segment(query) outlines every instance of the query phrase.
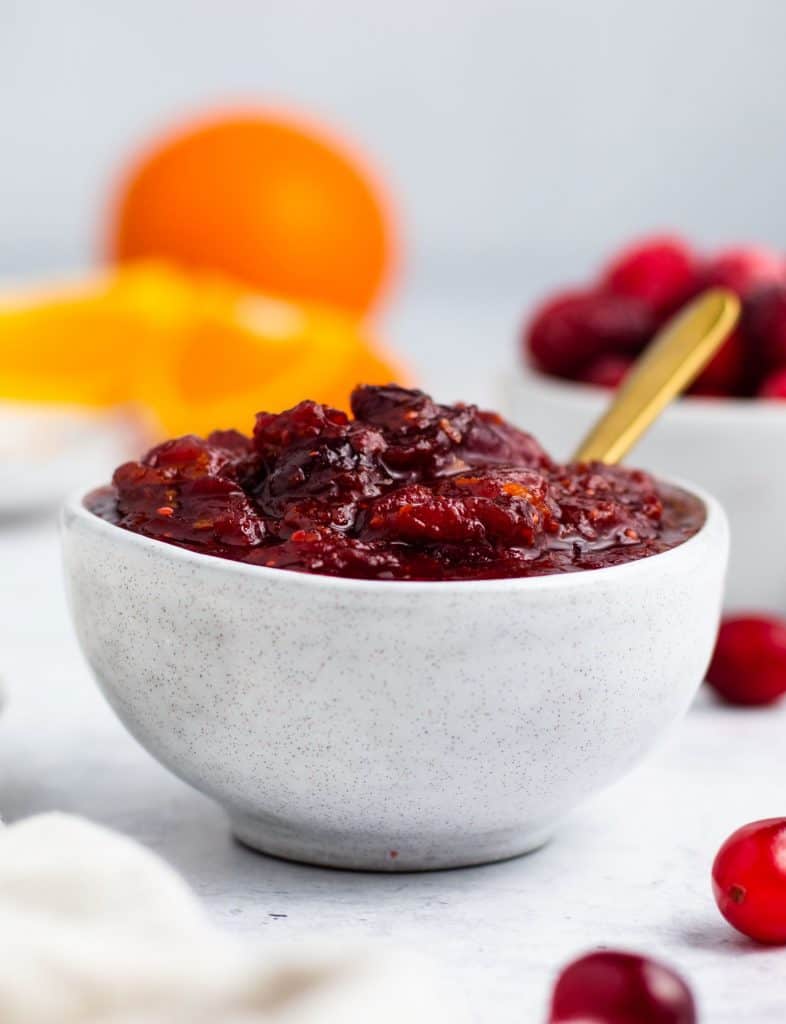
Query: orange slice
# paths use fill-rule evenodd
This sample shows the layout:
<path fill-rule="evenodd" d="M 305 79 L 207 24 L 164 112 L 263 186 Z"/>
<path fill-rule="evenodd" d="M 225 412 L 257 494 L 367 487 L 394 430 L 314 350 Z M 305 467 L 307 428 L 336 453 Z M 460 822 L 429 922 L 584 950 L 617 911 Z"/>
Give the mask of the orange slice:
<path fill-rule="evenodd" d="M 224 278 L 183 274 L 164 264 L 140 264 L 124 269 L 109 277 L 96 277 L 79 285 L 10 296 L 0 300 L 0 397 L 99 405 L 136 402 L 153 412 L 163 433 L 206 432 L 215 427 L 249 429 L 254 412 L 260 409 L 279 411 L 306 397 L 345 407 L 352 388 L 358 383 L 383 383 L 407 378 L 396 362 L 371 343 L 361 322 L 352 314 L 312 304 L 301 304 L 251 293 Z"/>

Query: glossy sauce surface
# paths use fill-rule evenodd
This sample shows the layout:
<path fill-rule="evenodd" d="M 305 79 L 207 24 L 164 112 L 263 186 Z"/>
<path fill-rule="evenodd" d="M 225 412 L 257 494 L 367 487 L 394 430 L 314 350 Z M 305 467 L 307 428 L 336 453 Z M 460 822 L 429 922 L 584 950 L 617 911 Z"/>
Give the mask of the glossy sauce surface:
<path fill-rule="evenodd" d="M 638 559 L 673 548 L 697 532 L 704 520 L 704 506 L 688 493 L 659 483 L 643 471 L 597 464 L 561 465 L 553 461 L 532 436 L 515 428 L 496 415 L 469 405 L 442 406 L 420 391 L 389 387 L 359 387 L 352 395 L 352 415 L 307 401 L 281 414 L 258 413 L 251 438 L 234 431 L 217 431 L 205 439 L 189 436 L 165 442 L 139 460 L 117 468 L 111 486 L 91 493 L 85 503 L 92 512 L 125 529 L 202 553 L 258 565 L 326 575 L 373 579 L 458 580 L 537 576 L 604 567 Z"/>

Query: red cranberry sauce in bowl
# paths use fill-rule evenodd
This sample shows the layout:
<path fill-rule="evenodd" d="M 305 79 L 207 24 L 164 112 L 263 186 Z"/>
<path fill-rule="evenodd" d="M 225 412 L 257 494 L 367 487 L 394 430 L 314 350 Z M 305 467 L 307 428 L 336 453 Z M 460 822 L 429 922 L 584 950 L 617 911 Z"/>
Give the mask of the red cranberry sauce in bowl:
<path fill-rule="evenodd" d="M 205 439 L 188 436 L 164 442 L 136 461 L 118 467 L 111 486 L 92 492 L 85 501 L 89 511 L 125 529 L 197 552 L 256 565 L 324 575 L 381 580 L 465 580 L 538 576 L 613 566 L 669 550 L 696 534 L 705 520 L 704 506 L 697 498 L 635 469 L 599 464 L 557 464 L 531 435 L 472 405 L 439 405 L 421 391 L 392 386 L 356 388 L 351 399 L 352 415 L 307 400 L 280 414 L 258 413 L 251 438 L 235 431 L 216 431 Z"/>

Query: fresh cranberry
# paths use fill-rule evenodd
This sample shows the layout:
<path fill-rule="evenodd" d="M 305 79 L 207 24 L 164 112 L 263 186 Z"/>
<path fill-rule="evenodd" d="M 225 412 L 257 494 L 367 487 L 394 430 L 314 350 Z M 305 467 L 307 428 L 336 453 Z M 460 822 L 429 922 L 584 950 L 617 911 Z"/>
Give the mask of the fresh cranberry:
<path fill-rule="evenodd" d="M 766 705 L 779 699 L 786 691 L 786 621 L 760 616 L 746 616 L 725 619 L 721 625 L 713 657 L 707 675 L 707 681 L 729 703 L 749 706 Z"/>
<path fill-rule="evenodd" d="M 746 334 L 750 339 L 754 356 L 764 371 L 783 367 L 786 368 L 786 284 L 771 286 L 756 293 L 746 305 L 743 324 Z"/>
<path fill-rule="evenodd" d="M 718 286 L 728 288 L 737 293 L 741 298 L 746 299 L 756 290 L 767 285 L 786 282 L 786 261 L 781 254 L 763 247 L 739 246 L 724 250 L 717 254 L 705 265 L 702 275 L 703 283 L 707 286 Z"/>
<path fill-rule="evenodd" d="M 576 376 L 594 357 L 609 353 L 636 353 L 642 349 L 653 333 L 655 324 L 652 314 L 644 304 L 635 298 L 611 295 L 590 291 L 578 292 L 574 291 L 562 294 L 544 305 L 536 313 L 527 331 L 527 343 L 533 362 L 544 372 L 570 377 Z"/>
<path fill-rule="evenodd" d="M 772 373 L 765 378 L 757 393 L 758 397 L 770 399 L 786 400 L 786 367 Z"/>
<path fill-rule="evenodd" d="M 707 396 L 729 396 L 740 394 L 744 386 L 746 354 L 744 341 L 741 332 L 735 330 L 717 352 L 699 376 L 691 389 L 691 393 Z"/>
<path fill-rule="evenodd" d="M 553 992 L 549 1024 L 671 1024 L 695 1024 L 697 1018 L 694 998 L 684 980 L 670 968 L 654 960 L 626 952 L 601 951 L 583 956 L 564 968 L 558 979 Z"/>
<path fill-rule="evenodd" d="M 657 236 L 642 241 L 622 251 L 607 268 L 602 278 L 603 286 L 615 294 L 637 299 L 645 304 L 658 317 L 672 312 L 696 291 L 699 282 L 697 259 L 687 243 L 679 238 L 671 236 Z"/>
<path fill-rule="evenodd" d="M 610 389 L 615 389 L 621 384 L 634 362 L 632 358 L 619 355 L 602 355 L 593 360 L 582 373 L 580 378 L 583 382 Z"/>
<path fill-rule="evenodd" d="M 713 893 L 719 909 L 728 922 L 739 931 L 758 942 L 769 944 L 786 944 L 786 817 L 761 820 L 748 824 L 733 833 L 724 843 L 716 856 L 712 869 Z"/>

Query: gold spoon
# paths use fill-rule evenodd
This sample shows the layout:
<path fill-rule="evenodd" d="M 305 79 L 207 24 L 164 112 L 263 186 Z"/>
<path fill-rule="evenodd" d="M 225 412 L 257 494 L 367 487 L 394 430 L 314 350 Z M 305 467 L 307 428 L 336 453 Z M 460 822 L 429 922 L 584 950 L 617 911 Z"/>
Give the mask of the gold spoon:
<path fill-rule="evenodd" d="M 619 462 L 652 424 L 668 403 L 681 394 L 695 380 L 735 327 L 740 314 L 740 300 L 733 292 L 719 287 L 704 292 L 680 311 L 663 326 L 629 373 L 603 416 L 591 429 L 573 455 L 574 462 L 600 461 L 611 464 Z"/>

